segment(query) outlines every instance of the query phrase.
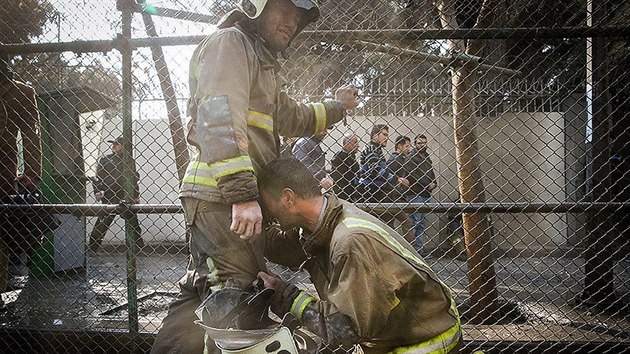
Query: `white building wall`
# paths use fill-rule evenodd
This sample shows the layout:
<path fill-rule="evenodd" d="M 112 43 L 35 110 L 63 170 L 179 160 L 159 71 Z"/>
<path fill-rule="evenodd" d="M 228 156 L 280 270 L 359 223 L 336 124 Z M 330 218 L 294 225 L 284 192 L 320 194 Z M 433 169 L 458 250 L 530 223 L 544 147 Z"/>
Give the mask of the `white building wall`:
<path fill-rule="evenodd" d="M 477 128 L 487 202 L 523 202 L 532 203 L 561 202 L 565 200 L 563 168 L 563 118 L 561 113 L 508 113 L 499 117 L 479 121 Z M 452 121 L 450 116 L 436 116 L 408 117 L 348 117 L 348 125 L 339 124 L 329 132 L 323 143 L 326 148 L 328 162 L 340 148 L 343 134 L 354 132 L 361 138 L 363 148 L 368 142 L 370 129 L 376 122 L 390 125 L 390 142 L 386 149 L 387 156 L 392 152 L 394 139 L 399 135 L 406 135 L 412 138 L 419 134 L 426 134 L 430 152 L 439 186 L 434 194 L 434 202 L 454 202 L 457 197 L 457 183 Z M 167 120 L 134 120 L 134 154 L 141 177 L 140 184 L 142 202 L 151 204 L 178 203 L 178 184 L 171 140 Z M 493 242 L 497 247 L 506 249 L 541 248 L 554 248 L 566 242 L 566 227 L 565 216 L 561 214 L 494 214 L 493 218 L 496 235 Z M 139 215 L 144 239 L 149 242 L 185 242 L 183 215 L 166 215 Z M 434 246 L 446 238 L 446 215 L 430 214 L 428 220 L 430 227 L 427 231 L 428 244 Z M 123 220 L 117 220 L 106 237 L 106 242 L 120 243 L 124 241 Z M 103 129 L 103 142 L 122 134 L 120 121 L 105 122 Z M 110 145 L 104 142 L 100 144 L 101 154 L 109 151 Z M 91 230 L 94 220 L 88 220 L 87 232 Z"/>
<path fill-rule="evenodd" d="M 154 204 L 180 204 L 178 197 L 178 180 L 171 138 L 167 120 L 154 119 L 156 120 L 137 120 L 133 122 L 133 133 L 134 155 L 137 168 L 140 174 L 140 195 L 141 203 Z M 185 226 L 182 214 L 139 214 L 139 221 L 141 225 L 143 239 L 148 243 L 185 243 Z M 122 124 L 118 118 L 104 122 L 102 140 L 99 147 L 100 155 L 111 153 L 111 144 L 105 142 L 122 134 Z M 104 240 L 104 243 L 124 243 L 124 221 L 120 218 L 116 218 Z M 97 218 L 87 218 L 87 231 L 88 237 Z M 88 184 L 88 203 L 93 202 L 92 187 Z"/>

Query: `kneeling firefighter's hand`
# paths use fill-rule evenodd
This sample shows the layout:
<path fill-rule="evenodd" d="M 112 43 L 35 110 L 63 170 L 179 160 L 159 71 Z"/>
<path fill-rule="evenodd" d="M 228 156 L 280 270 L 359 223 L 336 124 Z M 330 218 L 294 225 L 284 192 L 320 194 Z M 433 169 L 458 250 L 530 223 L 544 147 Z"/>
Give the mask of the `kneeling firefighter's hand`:
<path fill-rule="evenodd" d="M 262 281 L 265 288 L 275 289 L 275 292 L 272 298 L 271 309 L 275 314 L 281 317 L 289 311 L 294 300 L 300 292 L 297 287 L 284 281 L 278 276 L 276 274 L 260 271 L 257 275 L 257 280 L 254 285 L 254 287 L 258 287 L 256 283 Z"/>

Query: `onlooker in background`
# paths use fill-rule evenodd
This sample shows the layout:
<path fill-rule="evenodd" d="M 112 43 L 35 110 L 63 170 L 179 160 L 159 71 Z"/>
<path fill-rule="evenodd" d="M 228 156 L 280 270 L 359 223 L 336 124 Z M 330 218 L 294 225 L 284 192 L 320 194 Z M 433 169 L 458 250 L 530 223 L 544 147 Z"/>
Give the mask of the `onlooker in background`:
<path fill-rule="evenodd" d="M 406 136 L 398 136 L 395 141 L 395 150 L 387 161 L 388 168 L 397 176 L 407 178 L 407 172 L 404 168 L 405 158 L 409 155 L 411 147 L 411 139 Z M 413 242 L 414 236 L 412 231 L 413 227 L 408 214 L 402 210 L 398 211 L 392 211 L 396 220 L 401 224 L 395 229 L 402 235 L 404 235 L 405 239 L 411 243 Z M 390 198 L 392 202 L 404 202 L 406 196 L 409 192 L 409 187 L 402 185 L 397 185 L 397 188 L 390 193 Z"/>
<path fill-rule="evenodd" d="M 10 203 L 9 197 L 18 193 L 18 186 L 34 192 L 41 177 L 41 146 L 39 113 L 36 101 L 35 90 L 30 86 L 13 78 L 13 73 L 9 67 L 7 57 L 0 57 L 0 200 L 4 203 Z M 8 261 L 10 252 L 21 253 L 29 250 L 24 249 L 23 244 L 29 245 L 30 241 L 22 239 L 22 235 L 16 235 L 7 230 L 13 225 L 3 224 L 0 230 L 0 292 L 4 292 L 7 286 L 8 276 Z M 22 158 L 24 162 L 23 172 L 19 175 L 18 166 L 18 132 L 22 138 Z M 0 296 L 0 306 L 4 305 L 3 301 Z"/>
<path fill-rule="evenodd" d="M 360 147 L 358 135 L 353 134 L 346 134 L 343 139 L 342 144 L 342 149 L 336 153 L 331 161 L 331 177 L 334 182 L 333 189 L 339 198 L 350 201 L 355 202 L 357 198 L 357 193 L 359 166 L 358 162 L 356 158 L 356 154 Z"/>
<path fill-rule="evenodd" d="M 361 153 L 360 169 L 360 177 L 359 182 L 362 188 L 359 193 L 362 193 L 360 200 L 370 203 L 388 203 L 393 201 L 392 194 L 396 188 L 405 187 L 409 186 L 409 181 L 405 178 L 399 177 L 389 169 L 382 149 L 387 145 L 389 137 L 389 126 L 382 124 L 377 124 L 372 129 L 370 135 L 371 138 L 370 143 Z M 395 215 L 397 211 L 374 212 L 374 213 L 391 226 L 395 219 Z"/>
<path fill-rule="evenodd" d="M 387 161 L 388 167 L 390 170 L 398 176 L 405 176 L 408 174 L 404 169 L 404 165 L 405 159 L 409 154 L 411 150 L 411 139 L 406 136 L 398 136 L 395 141 L 395 150 L 392 154 Z"/>
<path fill-rule="evenodd" d="M 132 179 L 134 187 L 134 203 L 139 203 L 140 196 L 138 183 L 139 179 L 139 174 L 136 169 L 135 162 L 132 158 L 132 176 L 125 176 L 125 155 L 129 153 L 124 149 L 122 136 L 114 140 L 107 140 L 111 145 L 112 154 L 105 155 L 99 160 L 96 171 L 96 177 L 94 183 L 94 195 L 97 202 L 101 202 L 105 204 L 119 204 L 125 201 L 125 195 L 124 188 L 127 177 Z M 103 238 L 117 214 L 109 214 L 105 216 L 99 216 L 97 222 L 92 231 L 90 236 L 89 249 L 92 252 L 99 252 Z M 128 220 L 132 225 L 137 248 L 141 250 L 144 246 L 144 240 L 140 237 L 141 229 L 138 220 L 137 214 L 134 213 L 132 217 Z"/>
<path fill-rule="evenodd" d="M 304 164 L 307 168 L 319 182 L 320 186 L 325 189 L 330 189 L 333 185 L 333 180 L 327 176 L 327 173 L 325 168 L 326 158 L 325 153 L 321 147 L 321 142 L 327 134 L 327 129 L 310 136 L 298 139 L 295 143 L 292 150 L 293 156 L 298 160 Z"/>
<path fill-rule="evenodd" d="M 388 169 L 386 160 L 382 149 L 387 145 L 389 137 L 389 127 L 384 124 L 376 124 L 372 129 L 370 133 L 370 143 L 362 152 L 360 158 L 360 174 L 359 182 L 363 188 L 361 199 L 366 202 L 381 202 L 387 199 L 387 195 L 399 184 L 409 186 L 409 181 L 404 178 L 398 177 Z"/>
<path fill-rule="evenodd" d="M 415 147 L 405 160 L 405 167 L 409 174 L 410 188 L 410 193 L 406 198 L 408 202 L 415 203 L 424 203 L 430 201 L 431 193 L 437 186 L 436 178 L 433 169 L 432 162 L 427 152 L 427 137 L 422 134 L 415 137 Z M 419 212 L 415 212 L 410 214 L 414 225 L 414 246 L 422 256 L 423 255 L 424 241 L 424 235 L 426 227 L 426 214 Z"/>
<path fill-rule="evenodd" d="M 280 157 L 293 157 L 292 152 L 293 147 L 298 138 L 294 137 L 282 137 L 280 151 Z"/>

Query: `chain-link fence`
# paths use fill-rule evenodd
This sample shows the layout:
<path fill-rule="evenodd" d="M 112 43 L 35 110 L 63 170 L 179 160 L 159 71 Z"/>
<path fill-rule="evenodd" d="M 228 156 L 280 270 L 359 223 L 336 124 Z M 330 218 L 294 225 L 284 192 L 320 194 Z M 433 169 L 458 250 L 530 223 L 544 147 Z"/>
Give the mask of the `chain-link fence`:
<path fill-rule="evenodd" d="M 511 1 L 473 0 L 327 1 L 319 1 L 321 19 L 297 36 L 281 69 L 289 95 L 301 103 L 333 99 L 336 88 L 349 83 L 358 86 L 362 103 L 323 136 L 282 138 L 282 153 L 299 157 L 325 186 L 390 224 L 418 250 L 442 281 L 452 289 L 461 314 L 465 352 L 569 352 L 622 353 L 630 350 L 629 302 L 630 296 L 629 220 L 630 190 L 630 5 L 622 1 Z M 188 256 L 186 228 L 178 196 L 179 182 L 194 151 L 185 144 L 189 65 L 195 46 L 216 28 L 215 23 L 237 4 L 233 1 L 4 0 L 0 6 L 0 54 L 10 70 L 2 70 L 0 119 L 2 168 L 2 270 L 9 282 L 1 284 L 0 341 L 7 352 L 99 352 L 148 350 L 185 273 Z M 316 293 L 306 273 L 270 264 L 284 278 Z M 38 160 L 36 110 L 40 118 L 41 167 Z M 42 240 L 35 231 L 51 229 Z M 31 189 L 38 184 L 45 201 Z M 36 109 L 29 86 L 37 91 Z M 376 164 L 370 154 L 383 151 Z"/>

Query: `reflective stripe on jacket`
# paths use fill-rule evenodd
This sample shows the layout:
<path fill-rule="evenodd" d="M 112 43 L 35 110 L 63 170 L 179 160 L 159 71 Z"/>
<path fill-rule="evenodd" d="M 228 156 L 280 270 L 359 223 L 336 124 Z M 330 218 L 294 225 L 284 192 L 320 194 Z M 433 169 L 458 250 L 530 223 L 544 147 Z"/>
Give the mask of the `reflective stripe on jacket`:
<path fill-rule="evenodd" d="M 461 328 L 461 324 L 459 316 L 454 300 L 452 301 L 451 311 L 457 315 L 457 323 L 446 331 L 431 339 L 414 345 L 401 347 L 397 348 L 390 352 L 392 354 L 446 354 L 452 353 L 454 349 L 458 347 L 462 338 Z"/>
<path fill-rule="evenodd" d="M 277 74 L 278 66 L 275 54 L 268 51 L 257 36 L 248 32 L 237 24 L 219 30 L 206 38 L 195 50 L 190 66 L 190 92 L 189 113 L 192 118 L 189 125 L 188 142 L 197 148 L 197 153 L 190 163 L 180 189 L 180 197 L 192 197 L 213 202 L 232 203 L 256 199 L 258 194 L 255 178 L 255 172 L 277 156 L 277 135 L 290 136 L 309 136 L 343 119 L 343 109 L 341 103 L 335 101 L 307 104 L 297 103 L 281 91 L 282 83 Z"/>

